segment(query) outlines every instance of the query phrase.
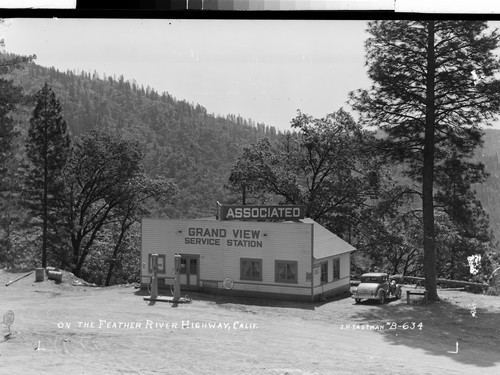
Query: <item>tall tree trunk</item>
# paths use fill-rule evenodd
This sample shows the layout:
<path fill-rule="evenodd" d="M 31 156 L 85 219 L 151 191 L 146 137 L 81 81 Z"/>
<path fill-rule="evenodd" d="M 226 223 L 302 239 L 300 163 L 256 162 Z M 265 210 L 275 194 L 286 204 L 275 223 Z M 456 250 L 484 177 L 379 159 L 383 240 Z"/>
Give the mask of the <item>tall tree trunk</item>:
<path fill-rule="evenodd" d="M 428 21 L 427 26 L 427 68 L 426 91 L 426 106 L 425 135 L 423 157 L 423 179 L 422 188 L 424 251 L 424 268 L 425 286 L 428 292 L 428 300 L 433 301 L 438 300 L 437 290 L 436 269 L 435 235 L 434 226 L 433 184 L 434 176 L 435 132 L 435 66 L 434 33 L 435 21 Z"/>
<path fill-rule="evenodd" d="M 113 256 L 110 262 L 104 286 L 110 286 L 111 279 L 113 272 L 114 266 L 116 262 L 117 251 L 117 247 L 116 245 L 113 254 Z"/>
<path fill-rule="evenodd" d="M 83 265 L 85 261 L 86 257 L 88 253 L 88 250 L 83 250 L 81 255 L 80 256 L 74 272 L 73 272 L 75 276 L 80 277 L 82 277 L 82 271 Z"/>
<path fill-rule="evenodd" d="M 11 225 L 11 221 L 10 208 L 8 208 L 6 214 L 7 214 L 7 218 L 5 231 L 6 233 L 4 239 L 5 237 L 6 243 L 5 242 L 6 249 L 6 260 L 12 267 L 14 262 L 11 256 Z"/>
<path fill-rule="evenodd" d="M 48 190 L 47 184 L 46 175 L 45 177 L 43 193 L 43 222 L 42 245 L 42 266 L 44 269 L 47 265 L 47 248 L 48 226 L 48 195 L 47 188 Z"/>
<path fill-rule="evenodd" d="M 47 126 L 48 125 L 44 124 L 44 144 L 43 148 L 44 156 L 44 166 L 43 189 L 43 200 L 42 204 L 43 216 L 43 222 L 42 245 L 42 266 L 44 269 L 47 265 L 47 253 L 48 221 L 48 149 L 47 145 L 48 139 L 47 130 Z"/>
<path fill-rule="evenodd" d="M 76 235 L 72 234 L 72 239 L 71 239 L 73 251 L 71 265 L 72 271 L 75 276 L 80 277 L 81 277 L 80 270 L 78 266 L 80 255 L 80 251 L 82 239 L 80 235 L 76 233 Z"/>
<path fill-rule="evenodd" d="M 109 265 L 108 272 L 106 277 L 105 286 L 109 286 L 110 284 L 113 271 L 114 267 L 116 263 L 116 259 L 122 242 L 125 234 L 131 224 L 127 225 L 125 224 L 126 218 L 125 219 L 122 223 L 120 234 L 114 248 L 112 259 Z"/>
<path fill-rule="evenodd" d="M 450 279 L 455 280 L 455 246 L 453 245 L 450 250 L 451 250 L 450 257 Z"/>

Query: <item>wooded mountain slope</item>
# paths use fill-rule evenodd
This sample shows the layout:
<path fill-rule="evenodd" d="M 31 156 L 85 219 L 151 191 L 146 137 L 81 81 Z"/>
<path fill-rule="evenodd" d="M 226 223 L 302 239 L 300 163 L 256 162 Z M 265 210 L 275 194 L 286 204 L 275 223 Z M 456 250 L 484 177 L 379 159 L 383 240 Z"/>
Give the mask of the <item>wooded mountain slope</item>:
<path fill-rule="evenodd" d="M 202 217 L 214 214 L 216 201 L 224 201 L 228 199 L 223 187 L 227 180 L 230 169 L 243 147 L 263 137 L 274 137 L 278 134 L 275 128 L 233 115 L 216 116 L 200 105 L 178 100 L 168 93 L 158 93 L 153 89 L 126 80 L 122 77 L 101 77 L 96 73 L 61 72 L 54 68 L 47 68 L 31 63 L 24 70 L 18 71 L 13 79 L 21 85 L 27 93 L 34 94 L 47 82 L 54 90 L 63 108 L 63 115 L 67 122 L 72 136 L 77 137 L 94 129 L 100 129 L 112 134 L 118 134 L 138 140 L 144 145 L 144 166 L 150 175 L 161 175 L 175 179 L 181 191 L 171 207 L 158 207 L 157 214 L 173 218 L 188 217 Z M 491 227 L 496 238 L 500 240 L 500 167 L 498 157 L 500 145 L 500 129 L 485 129 L 484 147 L 476 152 L 476 159 L 485 164 L 489 177 L 486 182 L 475 186 L 476 192 L 490 218 Z M 21 129 L 26 128 L 30 114 L 26 114 L 27 118 L 20 122 Z"/>
<path fill-rule="evenodd" d="M 200 217 L 214 214 L 217 200 L 222 201 L 226 199 L 223 186 L 227 181 L 229 170 L 243 147 L 262 137 L 274 137 L 277 129 L 233 115 L 223 117 L 210 114 L 201 105 L 179 100 L 167 93 L 160 94 L 150 87 L 145 88 L 133 82 L 126 81 L 123 77 L 99 77 L 97 73 L 89 73 L 61 72 L 54 68 L 47 68 L 31 63 L 24 70 L 16 72 L 14 79 L 28 94 L 34 94 L 47 82 L 55 92 L 63 108 L 63 115 L 74 138 L 94 129 L 98 129 L 140 141 L 144 146 L 144 166 L 149 175 L 162 175 L 175 180 L 181 191 L 170 208 L 158 207 L 157 214 L 173 218 L 186 217 Z M 21 130 L 26 129 L 28 120 L 20 121 Z"/>

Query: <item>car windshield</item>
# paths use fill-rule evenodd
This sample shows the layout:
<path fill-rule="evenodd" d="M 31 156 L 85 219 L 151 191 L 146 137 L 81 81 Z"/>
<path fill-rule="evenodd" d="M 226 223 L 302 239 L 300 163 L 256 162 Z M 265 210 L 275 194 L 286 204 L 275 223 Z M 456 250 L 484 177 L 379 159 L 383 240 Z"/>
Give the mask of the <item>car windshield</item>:
<path fill-rule="evenodd" d="M 380 283 L 382 281 L 382 277 L 372 276 L 366 276 L 361 278 L 361 282 L 366 283 Z"/>

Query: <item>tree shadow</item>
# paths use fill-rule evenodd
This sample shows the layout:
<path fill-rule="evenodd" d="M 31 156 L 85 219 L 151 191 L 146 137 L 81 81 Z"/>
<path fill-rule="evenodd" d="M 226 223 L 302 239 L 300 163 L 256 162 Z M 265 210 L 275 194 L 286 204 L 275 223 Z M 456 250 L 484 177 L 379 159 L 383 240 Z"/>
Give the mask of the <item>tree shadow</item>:
<path fill-rule="evenodd" d="M 486 368 L 496 366 L 500 361 L 498 349 L 500 345 L 500 337 L 498 330 L 500 323 L 500 314 L 473 307 L 473 305 L 459 306 L 448 301 L 444 298 L 439 301 L 425 304 L 422 298 L 414 298 L 412 303 L 408 305 L 406 299 L 376 308 L 369 306 L 354 313 L 351 317 L 360 324 L 384 327 L 378 331 L 390 345 L 403 345 L 413 348 L 420 349 L 431 355 L 448 357 L 460 363 Z M 372 305 L 376 303 L 368 301 L 360 304 Z"/>
<path fill-rule="evenodd" d="M 26 273 L 35 271 L 35 268 L 33 267 L 29 267 L 27 268 L 11 268 L 5 269 L 5 272 L 8 273 L 18 274 L 22 273 Z"/>

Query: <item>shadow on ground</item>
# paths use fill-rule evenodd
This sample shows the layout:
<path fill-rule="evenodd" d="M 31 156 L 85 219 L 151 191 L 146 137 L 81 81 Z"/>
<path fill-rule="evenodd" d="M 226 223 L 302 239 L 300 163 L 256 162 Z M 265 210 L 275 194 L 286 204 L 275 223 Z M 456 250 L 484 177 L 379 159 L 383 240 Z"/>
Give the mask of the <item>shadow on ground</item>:
<path fill-rule="evenodd" d="M 374 308 L 371 301 L 363 302 L 359 305 L 370 305 L 363 307 L 358 305 L 360 309 L 352 314 L 352 319 L 360 324 L 383 325 L 384 329 L 377 331 L 392 345 L 403 345 L 413 348 L 422 350 L 431 355 L 447 357 L 461 363 L 484 368 L 495 366 L 500 362 L 499 348 L 500 344 L 500 334 L 498 328 L 500 324 L 500 314 L 466 305 L 460 306 L 449 301 L 444 297 L 440 301 L 426 304 L 416 298 L 409 306 L 404 300 Z"/>
<path fill-rule="evenodd" d="M 18 274 L 31 272 L 35 271 L 35 268 L 8 268 L 10 269 L 5 269 L 5 272 L 9 273 Z"/>

